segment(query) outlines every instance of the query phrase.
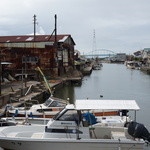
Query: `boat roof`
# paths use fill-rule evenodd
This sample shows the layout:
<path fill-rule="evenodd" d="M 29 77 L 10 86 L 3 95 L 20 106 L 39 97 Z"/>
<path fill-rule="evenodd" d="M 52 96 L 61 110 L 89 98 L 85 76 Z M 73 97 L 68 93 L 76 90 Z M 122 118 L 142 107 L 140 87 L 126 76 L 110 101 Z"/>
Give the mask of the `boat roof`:
<path fill-rule="evenodd" d="M 76 100 L 75 104 L 75 108 L 78 110 L 91 110 L 95 109 L 102 110 L 138 110 L 140 109 L 138 105 L 135 100 L 98 100 L 90 99 L 92 100 L 87 99 L 89 100 Z"/>

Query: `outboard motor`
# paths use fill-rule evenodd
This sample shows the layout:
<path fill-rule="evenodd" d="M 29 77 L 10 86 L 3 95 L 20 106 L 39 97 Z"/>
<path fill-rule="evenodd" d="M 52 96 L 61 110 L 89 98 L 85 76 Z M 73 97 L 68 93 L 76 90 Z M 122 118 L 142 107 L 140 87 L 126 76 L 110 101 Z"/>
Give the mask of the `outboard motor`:
<path fill-rule="evenodd" d="M 144 125 L 133 121 L 134 122 L 129 123 L 128 130 L 128 132 L 132 137 L 137 138 L 141 138 L 148 141 L 149 143 L 150 141 L 150 133 L 149 132 Z"/>

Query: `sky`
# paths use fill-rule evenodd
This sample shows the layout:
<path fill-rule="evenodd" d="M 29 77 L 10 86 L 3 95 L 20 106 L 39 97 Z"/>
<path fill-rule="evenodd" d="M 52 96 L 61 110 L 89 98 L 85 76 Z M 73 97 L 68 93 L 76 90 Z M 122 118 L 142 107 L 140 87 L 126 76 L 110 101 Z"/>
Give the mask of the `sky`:
<path fill-rule="evenodd" d="M 104 49 L 111 50 L 115 52 L 120 53 L 124 52 L 129 54 L 141 49 L 150 47 L 150 0 L 1 0 L 0 9 L 0 36 L 24 35 L 33 34 L 33 15 L 35 14 L 37 17 L 37 24 L 36 29 L 38 34 L 51 34 L 54 29 L 54 15 L 57 14 L 57 28 L 58 34 L 70 34 L 75 42 L 75 49 L 79 50 L 81 53 L 85 53 L 89 52 L 93 50 L 99 50 Z M 93 35 L 95 30 L 95 36 Z"/>

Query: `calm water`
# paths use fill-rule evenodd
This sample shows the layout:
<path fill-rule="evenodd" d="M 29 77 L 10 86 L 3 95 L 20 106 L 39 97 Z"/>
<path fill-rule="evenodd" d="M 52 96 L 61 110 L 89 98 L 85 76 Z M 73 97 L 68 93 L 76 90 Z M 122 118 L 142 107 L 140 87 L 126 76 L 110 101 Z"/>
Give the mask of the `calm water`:
<path fill-rule="evenodd" d="M 82 85 L 80 86 L 72 86 L 74 85 L 65 86 L 61 89 L 55 93 L 55 96 L 66 99 L 69 98 L 73 101 L 76 99 L 88 99 L 86 98 L 93 99 L 127 99 L 132 100 L 132 99 L 136 100 L 141 109 L 137 113 L 137 121 L 144 124 L 149 130 L 150 132 L 150 79 L 150 75 L 144 73 L 139 70 L 132 70 L 128 69 L 122 64 L 103 64 L 103 66 L 102 70 L 94 70 L 90 76 L 85 76 L 83 79 Z M 103 98 L 100 97 L 100 95 L 103 95 Z"/>
<path fill-rule="evenodd" d="M 118 99 L 136 100 L 141 109 L 137 112 L 137 122 L 142 123 L 146 126 L 149 131 L 150 131 L 150 75 L 147 74 L 138 70 L 133 70 L 127 69 L 125 65 L 121 64 L 103 64 L 103 66 L 102 70 L 94 70 L 90 76 L 85 76 L 83 79 L 82 85 L 80 86 L 75 86 L 71 85 L 65 86 L 61 89 L 56 92 L 54 96 L 62 98 L 66 99 L 69 98 L 72 102 L 76 99 Z M 145 146 L 144 150 L 150 150 L 150 146 Z M 132 117 L 133 117 L 133 113 L 128 114 Z M 103 98 L 100 97 L 102 94 Z"/>

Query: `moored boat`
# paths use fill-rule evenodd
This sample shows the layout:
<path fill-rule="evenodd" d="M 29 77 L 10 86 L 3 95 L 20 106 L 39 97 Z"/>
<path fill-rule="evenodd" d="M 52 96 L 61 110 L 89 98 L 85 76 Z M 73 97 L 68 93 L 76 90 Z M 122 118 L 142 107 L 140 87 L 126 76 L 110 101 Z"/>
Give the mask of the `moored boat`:
<path fill-rule="evenodd" d="M 139 62 L 133 61 L 126 61 L 125 64 L 126 65 L 128 69 L 140 69 L 140 65 Z"/>
<path fill-rule="evenodd" d="M 101 69 L 103 65 L 101 63 L 97 62 L 98 63 L 94 63 L 92 67 L 93 70 L 100 70 Z"/>
<path fill-rule="evenodd" d="M 24 107 L 10 107 L 8 111 L 9 115 L 9 116 L 22 117 L 28 116 L 30 117 L 51 118 L 55 115 L 61 110 L 64 108 L 67 103 L 65 100 L 61 100 L 57 98 L 51 97 L 49 97 L 44 103 L 40 104 L 35 104 L 28 108 Z"/>
<path fill-rule="evenodd" d="M 132 133 L 136 132 L 132 124 L 130 129 L 128 127 L 120 126 L 116 125 L 115 127 L 110 124 L 104 124 L 98 125 L 102 122 L 98 122 L 94 115 L 89 113 L 89 110 L 105 109 L 109 110 L 110 109 L 120 109 L 120 110 L 128 108 L 130 110 L 139 110 L 139 108 L 135 101 L 130 100 L 118 101 L 118 105 L 110 106 L 108 102 L 103 101 L 99 100 L 77 100 L 75 105 L 69 104 L 52 119 L 48 122 L 46 126 L 32 126 L 4 127 L 0 128 L 0 147 L 7 149 L 20 150 L 34 150 L 32 149 L 40 150 L 44 148 L 44 150 L 55 149 L 70 150 L 68 149 L 77 150 L 75 149 L 82 150 L 130 150 L 128 149 L 137 150 L 143 150 L 144 140 L 140 137 L 142 133 L 136 134 L 138 135 L 134 137 Z M 88 112 L 90 117 L 85 116 L 86 112 Z M 116 104 L 116 101 L 112 101 L 112 103 Z M 113 124 L 113 120 L 108 122 Z M 129 132 L 131 129 L 134 132 Z"/>

